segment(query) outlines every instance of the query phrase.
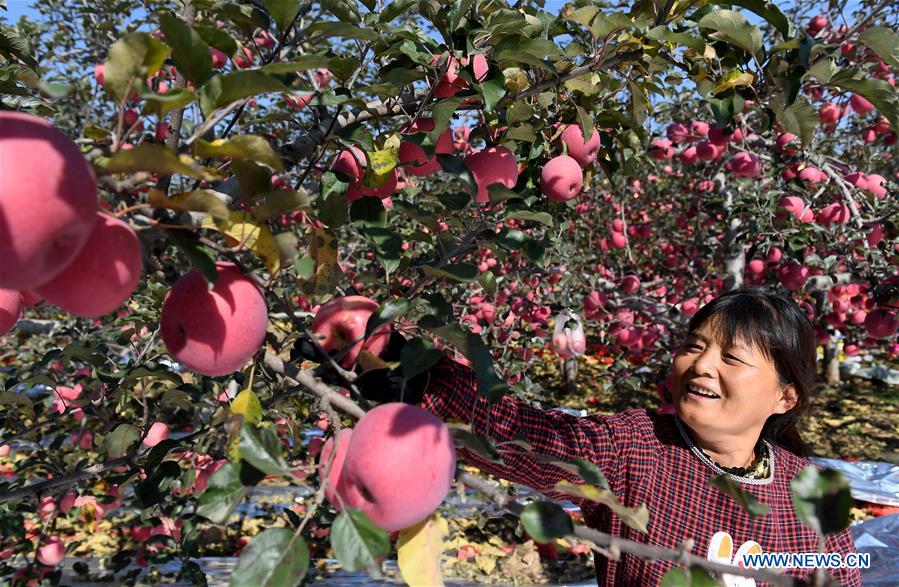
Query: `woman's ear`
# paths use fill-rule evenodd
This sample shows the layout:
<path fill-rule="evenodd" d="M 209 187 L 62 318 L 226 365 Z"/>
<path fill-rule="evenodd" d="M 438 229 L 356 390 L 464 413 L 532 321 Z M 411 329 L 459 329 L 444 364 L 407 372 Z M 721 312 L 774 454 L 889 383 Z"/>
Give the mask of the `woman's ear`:
<path fill-rule="evenodd" d="M 781 388 L 780 396 L 777 403 L 775 413 L 785 413 L 791 410 L 796 405 L 798 398 L 794 384 L 789 384 Z"/>

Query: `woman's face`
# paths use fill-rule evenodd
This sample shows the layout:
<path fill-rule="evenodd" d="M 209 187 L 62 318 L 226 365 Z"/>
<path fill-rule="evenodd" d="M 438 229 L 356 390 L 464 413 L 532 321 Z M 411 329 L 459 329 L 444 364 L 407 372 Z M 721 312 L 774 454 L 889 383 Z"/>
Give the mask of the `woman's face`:
<path fill-rule="evenodd" d="M 671 373 L 672 395 L 678 415 L 691 429 L 710 440 L 736 436 L 757 439 L 766 421 L 772 414 L 785 413 L 796 403 L 793 385 L 783 388 L 779 383 L 774 364 L 758 349 L 738 339 L 728 348 L 719 347 L 715 333 L 706 322 L 687 337 L 675 356 Z"/>

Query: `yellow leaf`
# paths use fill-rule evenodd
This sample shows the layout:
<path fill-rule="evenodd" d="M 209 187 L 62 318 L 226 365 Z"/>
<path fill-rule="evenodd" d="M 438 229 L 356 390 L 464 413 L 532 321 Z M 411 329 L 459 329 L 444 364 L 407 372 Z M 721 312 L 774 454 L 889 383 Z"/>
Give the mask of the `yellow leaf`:
<path fill-rule="evenodd" d="M 249 388 L 241 391 L 235 398 L 231 404 L 230 409 L 232 414 L 238 414 L 243 416 L 246 422 L 254 424 L 260 420 L 263 414 L 261 404 L 255 393 Z"/>
<path fill-rule="evenodd" d="M 240 211 L 232 211 L 229 216 L 230 225 L 219 228 L 229 245 L 233 247 L 240 245 L 252 250 L 263 262 L 271 274 L 275 275 L 281 268 L 281 257 L 280 250 L 270 230 L 264 225 L 255 223 L 249 215 Z"/>
<path fill-rule="evenodd" d="M 338 263 L 338 257 L 337 240 L 331 231 L 323 227 L 319 228 L 311 227 L 308 236 L 309 244 L 305 256 L 297 261 L 298 276 L 297 283 L 300 292 L 314 302 L 325 301 L 334 295 L 335 288 L 343 277 L 343 272 Z"/>
<path fill-rule="evenodd" d="M 426 520 L 410 528 L 400 531 L 397 544 L 398 552 L 398 564 L 403 580 L 412 587 L 421 586 L 435 587 L 444 585 L 440 567 L 440 559 L 444 549 L 444 541 L 449 529 L 447 521 L 436 513 Z"/>
<path fill-rule="evenodd" d="M 400 143 L 399 135 L 393 135 L 385 141 L 383 148 L 371 152 L 366 155 L 368 159 L 365 176 L 363 178 L 363 184 L 367 187 L 372 188 L 376 188 L 384 184 L 390 177 L 398 162 L 398 155 Z"/>
<path fill-rule="evenodd" d="M 715 87 L 713 91 L 715 94 L 719 94 L 738 86 L 751 86 L 754 80 L 753 74 L 746 72 L 742 73 L 738 70 L 730 70 Z"/>
<path fill-rule="evenodd" d="M 278 172 L 284 167 L 279 156 L 266 139 L 260 136 L 252 135 L 242 135 L 229 140 L 219 139 L 209 142 L 198 139 L 193 148 L 193 154 L 198 157 L 220 158 L 227 157 L 253 160 L 267 165 Z"/>
<path fill-rule="evenodd" d="M 179 193 L 167 198 L 161 191 L 155 188 L 151 188 L 148 193 L 148 200 L 151 207 L 206 213 L 218 222 L 227 222 L 229 215 L 229 211 L 224 201 L 216 195 L 220 193 L 212 190 L 200 190 Z"/>

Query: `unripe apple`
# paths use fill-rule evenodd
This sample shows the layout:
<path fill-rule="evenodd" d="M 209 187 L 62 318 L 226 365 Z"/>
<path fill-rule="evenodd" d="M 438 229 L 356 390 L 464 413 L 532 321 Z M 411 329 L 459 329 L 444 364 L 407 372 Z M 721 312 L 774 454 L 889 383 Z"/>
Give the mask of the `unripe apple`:
<path fill-rule="evenodd" d="M 57 536 L 51 536 L 46 539 L 43 545 L 38 548 L 36 556 L 36 560 L 42 564 L 51 567 L 55 566 L 61 562 L 65 557 L 65 546 L 61 538 Z"/>
<path fill-rule="evenodd" d="M 599 132 L 594 128 L 590 140 L 585 143 L 581 129 L 579 125 L 568 125 L 562 133 L 560 138 L 567 148 L 568 156 L 574 158 L 582 168 L 588 167 L 594 163 L 600 147 L 601 143 Z"/>
<path fill-rule="evenodd" d="M 52 279 L 73 260 L 89 237 L 97 218 L 97 183 L 92 169 L 74 142 L 40 117 L 16 112 L 2 111 L 0 115 L 0 195 L 0 288 L 7 289 L 32 289 Z"/>
<path fill-rule="evenodd" d="M 804 223 L 813 222 L 815 219 L 815 214 L 807 204 L 799 196 L 785 196 L 778 201 L 778 205 L 786 210 L 797 220 Z"/>
<path fill-rule="evenodd" d="M 441 420 L 417 406 L 401 403 L 385 403 L 367 412 L 358 422 L 351 437 L 338 483 L 338 492 L 345 505 L 364 510 L 374 523 L 390 532 L 410 527 L 427 518 L 442 502 L 448 493 L 455 471 L 455 451 L 449 430 Z"/>
<path fill-rule="evenodd" d="M 0 337 L 13 328 L 21 315 L 23 306 L 22 297 L 19 291 L 13 290 L 0 289 Z"/>
<path fill-rule="evenodd" d="M 489 186 L 497 183 L 511 189 L 517 182 L 519 172 L 517 162 L 513 153 L 506 147 L 500 146 L 496 147 L 490 147 L 474 153 L 465 157 L 464 163 L 471 172 L 477 185 L 476 201 L 483 203 L 489 202 Z"/>
<path fill-rule="evenodd" d="M 335 509 L 342 509 L 341 501 L 337 497 L 337 490 L 347 451 L 353 432 L 353 428 L 341 428 L 337 434 L 337 450 L 330 467 L 328 470 L 327 483 L 325 487 L 325 495 L 327 499 Z M 324 482 L 325 469 L 331 458 L 331 454 L 334 449 L 334 437 L 327 440 L 321 449 L 318 470 L 320 484 Z"/>
<path fill-rule="evenodd" d="M 886 310 L 878 308 L 868 313 L 864 321 L 864 326 L 868 334 L 876 339 L 890 338 L 894 335 L 899 327 L 899 320 L 896 315 Z"/>
<path fill-rule="evenodd" d="M 194 270 L 178 279 L 165 298 L 161 311 L 160 331 L 165 345 L 172 357 L 194 371 L 209 376 L 227 375 L 242 367 L 259 349 L 264 341 L 268 320 L 266 302 L 258 286 L 233 263 L 217 262 L 216 266 L 218 274 L 215 285 L 210 289 L 199 270 Z"/>
<path fill-rule="evenodd" d="M 141 275 L 143 261 L 140 242 L 133 229 L 125 222 L 104 214 L 98 214 L 98 219 L 88 240 L 74 260 L 55 277 L 34 290 L 48 302 L 78 316 L 98 317 L 117 309 L 134 291 Z"/>
<path fill-rule="evenodd" d="M 543 168 L 541 172 L 541 190 L 549 199 L 562 202 L 575 198 L 581 191 L 583 183 L 583 171 L 578 162 L 570 156 L 560 155 L 550 160 Z"/>
<path fill-rule="evenodd" d="M 386 347 L 390 334 L 390 324 L 381 325 L 368 339 L 363 339 L 369 318 L 379 307 L 377 302 L 364 296 L 346 296 L 332 299 L 321 307 L 316 314 L 311 326 L 312 332 L 322 337 L 319 342 L 325 352 L 346 351 L 339 363 L 345 368 L 351 370 L 363 350 L 379 356 Z"/>
<path fill-rule="evenodd" d="M 742 151 L 735 154 L 727 164 L 734 176 L 745 178 L 753 178 L 759 175 L 761 168 L 761 164 L 758 158 L 748 152 Z"/>
<path fill-rule="evenodd" d="M 860 115 L 865 115 L 874 109 L 874 105 L 869 101 L 863 97 L 857 94 L 853 94 L 850 98 L 850 105 L 855 112 Z"/>

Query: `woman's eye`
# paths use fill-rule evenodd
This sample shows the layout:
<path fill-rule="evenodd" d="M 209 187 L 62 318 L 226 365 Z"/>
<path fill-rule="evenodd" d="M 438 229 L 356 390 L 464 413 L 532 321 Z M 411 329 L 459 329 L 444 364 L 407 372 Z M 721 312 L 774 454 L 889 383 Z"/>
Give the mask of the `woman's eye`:
<path fill-rule="evenodd" d="M 740 360 L 739 358 L 731 354 L 726 354 L 724 355 L 725 359 L 726 359 L 739 362 Z"/>

